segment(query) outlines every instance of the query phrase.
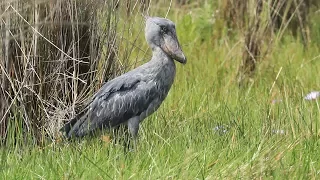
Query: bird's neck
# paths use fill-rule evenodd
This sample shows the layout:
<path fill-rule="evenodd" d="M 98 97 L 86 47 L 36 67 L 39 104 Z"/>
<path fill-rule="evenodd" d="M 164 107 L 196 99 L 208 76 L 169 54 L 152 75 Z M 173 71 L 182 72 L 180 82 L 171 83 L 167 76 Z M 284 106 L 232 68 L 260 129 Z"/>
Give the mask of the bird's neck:
<path fill-rule="evenodd" d="M 160 64 L 158 65 L 162 64 L 164 65 L 169 63 L 170 64 L 174 63 L 172 58 L 167 54 L 159 47 L 155 47 L 157 48 L 153 48 L 153 53 L 151 61 L 153 63 Z"/>

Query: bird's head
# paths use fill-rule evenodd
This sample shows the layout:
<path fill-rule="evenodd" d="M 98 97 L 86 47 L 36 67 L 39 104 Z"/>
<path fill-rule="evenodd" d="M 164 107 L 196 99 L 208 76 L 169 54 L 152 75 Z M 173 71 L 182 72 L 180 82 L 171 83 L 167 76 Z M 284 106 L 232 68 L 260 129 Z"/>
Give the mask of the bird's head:
<path fill-rule="evenodd" d="M 153 17 L 145 16 L 146 20 L 145 35 L 147 41 L 151 48 L 153 49 L 157 47 L 160 47 L 167 55 L 181 63 L 186 64 L 187 60 L 184 54 L 181 49 L 176 33 L 175 24 L 171 21 L 165 18 Z"/>

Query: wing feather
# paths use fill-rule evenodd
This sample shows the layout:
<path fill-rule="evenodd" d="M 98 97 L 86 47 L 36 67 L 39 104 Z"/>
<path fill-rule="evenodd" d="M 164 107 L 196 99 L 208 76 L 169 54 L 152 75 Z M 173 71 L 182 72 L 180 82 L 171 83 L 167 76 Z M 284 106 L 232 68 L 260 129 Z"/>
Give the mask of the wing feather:
<path fill-rule="evenodd" d="M 149 114 L 155 111 L 158 106 L 151 103 L 155 101 L 160 97 L 162 93 L 154 81 L 145 81 L 140 78 L 127 77 L 127 78 L 117 78 L 108 82 L 96 93 L 91 102 L 88 104 L 86 113 L 80 117 L 67 134 L 69 138 L 73 135 L 78 136 L 83 136 L 97 129 L 105 127 L 109 128 L 114 127 L 120 124 L 125 122 L 132 117 L 137 116 L 149 109 Z"/>

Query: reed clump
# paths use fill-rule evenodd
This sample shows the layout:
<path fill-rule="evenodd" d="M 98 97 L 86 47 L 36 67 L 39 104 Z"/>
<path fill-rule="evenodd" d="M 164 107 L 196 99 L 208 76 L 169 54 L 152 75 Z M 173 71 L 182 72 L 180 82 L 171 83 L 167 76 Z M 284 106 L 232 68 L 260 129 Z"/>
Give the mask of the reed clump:
<path fill-rule="evenodd" d="M 116 38 L 118 19 L 116 8 L 117 1 L 95 1 L 91 0 L 83 1 L 66 0 L 44 1 L 32 1 L 22 0 L 1 3 L 2 14 L 1 31 L 0 81 L 1 85 L 0 92 L 0 134 L 1 142 L 5 143 L 12 138 L 14 142 L 31 140 L 35 144 L 43 143 L 44 138 L 49 137 L 53 138 L 64 120 L 74 115 L 87 96 L 101 86 L 103 82 L 117 74 L 122 67 L 116 56 L 118 52 L 118 43 Z"/>
<path fill-rule="evenodd" d="M 223 11 L 223 18 L 226 25 L 232 32 L 236 31 L 241 33 L 243 37 L 243 49 L 242 62 L 239 68 L 238 75 L 238 82 L 240 85 L 244 84 L 253 78 L 259 61 L 265 59 L 272 49 L 276 42 L 273 40 L 280 41 L 285 31 L 290 31 L 297 38 L 301 38 L 305 48 L 307 48 L 310 41 L 310 29 L 309 14 L 312 8 L 320 6 L 319 5 L 318 1 L 310 0 L 293 0 L 289 1 L 283 0 L 278 0 L 264 1 L 260 0 L 256 1 L 245 1 L 230 0 L 221 2 L 221 8 Z"/>

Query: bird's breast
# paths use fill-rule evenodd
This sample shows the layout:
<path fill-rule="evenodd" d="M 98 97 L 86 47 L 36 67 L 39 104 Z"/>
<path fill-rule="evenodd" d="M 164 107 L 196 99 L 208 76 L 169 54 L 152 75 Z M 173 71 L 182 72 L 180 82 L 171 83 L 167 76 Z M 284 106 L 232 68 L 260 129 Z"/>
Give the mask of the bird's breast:
<path fill-rule="evenodd" d="M 176 72 L 176 68 L 174 63 L 172 60 L 168 62 L 163 64 L 158 68 L 155 70 L 158 72 L 154 73 L 157 75 L 154 78 L 155 81 L 160 91 L 160 89 L 166 90 L 166 94 L 168 92 L 172 84 L 173 84 Z"/>

